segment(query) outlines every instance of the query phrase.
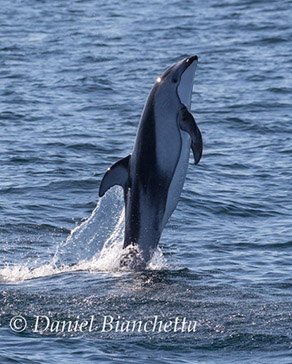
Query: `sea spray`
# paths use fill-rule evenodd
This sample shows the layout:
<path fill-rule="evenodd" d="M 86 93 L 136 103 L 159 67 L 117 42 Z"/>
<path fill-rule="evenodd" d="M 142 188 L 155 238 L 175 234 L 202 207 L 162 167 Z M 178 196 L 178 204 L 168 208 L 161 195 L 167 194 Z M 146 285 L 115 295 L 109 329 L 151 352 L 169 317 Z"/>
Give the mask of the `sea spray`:
<path fill-rule="evenodd" d="M 126 269 L 120 269 L 120 259 L 123 253 L 124 221 L 124 207 L 123 192 L 121 188 L 117 186 L 108 191 L 104 197 L 99 200 L 90 217 L 74 228 L 70 233 L 66 240 L 57 244 L 54 254 L 50 253 L 48 260 L 34 259 L 33 261 L 29 259 L 19 264 L 10 264 L 6 262 L 3 268 L 0 269 L 0 283 L 18 283 L 26 280 L 81 270 L 88 271 L 98 271 L 107 272 L 122 271 Z M 163 269 L 167 266 L 160 247 L 155 252 L 146 269 L 152 270 Z"/>
<path fill-rule="evenodd" d="M 58 247 L 56 256 L 60 264 L 75 264 L 78 262 L 91 259 L 101 252 L 105 244 L 108 245 L 109 240 L 113 239 L 116 241 L 118 237 L 114 234 L 120 232 L 121 236 L 123 233 L 123 218 L 121 221 L 121 215 L 123 212 L 123 207 L 124 203 L 123 198 L 123 190 L 119 187 L 114 187 L 102 198 L 98 202 L 90 217 L 72 230 L 66 241 L 61 243 Z"/>

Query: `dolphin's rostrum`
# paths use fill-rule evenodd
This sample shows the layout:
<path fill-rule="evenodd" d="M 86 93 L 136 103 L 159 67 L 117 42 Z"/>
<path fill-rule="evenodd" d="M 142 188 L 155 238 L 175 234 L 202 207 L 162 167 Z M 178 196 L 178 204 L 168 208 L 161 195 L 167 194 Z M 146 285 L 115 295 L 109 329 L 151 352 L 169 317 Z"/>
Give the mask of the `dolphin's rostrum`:
<path fill-rule="evenodd" d="M 145 268 L 157 246 L 165 225 L 177 205 L 184 183 L 188 165 L 190 147 L 193 152 L 195 164 L 199 162 L 201 158 L 203 146 L 201 133 L 190 111 L 193 81 L 198 60 L 197 55 L 180 61 L 164 72 L 162 76 L 157 79 L 146 102 L 139 125 L 135 143 L 133 153 L 113 165 L 105 174 L 100 185 L 99 196 L 103 196 L 108 189 L 116 184 L 124 188 L 125 214 L 125 223 L 124 248 L 128 248 L 127 252 L 120 263 L 134 269 Z"/>

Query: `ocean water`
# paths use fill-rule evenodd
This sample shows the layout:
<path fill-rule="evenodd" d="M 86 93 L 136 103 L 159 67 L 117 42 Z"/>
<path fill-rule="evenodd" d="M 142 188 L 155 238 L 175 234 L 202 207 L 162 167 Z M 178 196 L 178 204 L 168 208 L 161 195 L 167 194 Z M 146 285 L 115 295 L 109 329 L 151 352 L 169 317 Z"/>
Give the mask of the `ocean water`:
<path fill-rule="evenodd" d="M 272 363 L 287 364 L 292 362 L 292 121 L 292 27 L 292 2 L 271 0 L 141 1 L 113 1 L 1 0 L 0 23 L 0 363 L 40 364 L 55 363 Z M 132 151 L 139 119 L 147 96 L 157 77 L 172 64 L 189 55 L 199 56 L 192 98 L 192 112 L 203 135 L 204 150 L 200 165 L 194 166 L 191 158 L 185 185 L 178 206 L 163 233 L 158 251 L 145 271 L 133 272 L 119 270 L 118 264 L 123 238 L 123 204 L 121 188 L 115 187 L 99 200 L 98 191 L 101 178 L 109 166 Z M 178 321 L 181 325 L 184 317 L 191 330 L 158 330 L 153 321 L 165 323 Z M 141 329 L 125 330 L 135 322 L 149 323 Z"/>

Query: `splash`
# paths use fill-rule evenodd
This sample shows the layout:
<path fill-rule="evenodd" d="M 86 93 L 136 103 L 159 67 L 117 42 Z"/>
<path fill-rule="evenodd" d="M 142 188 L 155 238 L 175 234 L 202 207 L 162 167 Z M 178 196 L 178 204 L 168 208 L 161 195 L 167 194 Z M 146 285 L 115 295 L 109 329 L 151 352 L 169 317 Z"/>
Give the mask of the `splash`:
<path fill-rule="evenodd" d="M 109 191 L 98 202 L 90 217 L 84 221 L 78 226 L 72 230 L 66 241 L 62 242 L 58 245 L 56 250 L 48 262 L 28 262 L 24 264 L 5 265 L 0 271 L 0 283 L 8 283 L 13 284 L 36 278 L 38 278 L 76 271 L 112 272 L 121 271 L 127 271 L 127 268 L 120 268 L 120 260 L 124 252 L 123 247 L 124 225 L 124 209 L 123 192 L 120 187 L 114 187 Z M 156 270 L 163 269 L 167 266 L 160 247 L 155 252 L 152 259 L 147 265 L 147 269 Z"/>
<path fill-rule="evenodd" d="M 74 229 L 71 232 L 66 241 L 61 243 L 58 247 L 55 255 L 55 259 L 62 264 L 73 264 L 81 261 L 95 259 L 101 254 L 106 247 L 110 248 L 111 244 L 118 245 L 122 245 L 124 226 L 124 209 L 123 192 L 120 187 L 114 187 L 106 193 L 104 197 L 99 200 L 97 205 L 90 217 Z"/>

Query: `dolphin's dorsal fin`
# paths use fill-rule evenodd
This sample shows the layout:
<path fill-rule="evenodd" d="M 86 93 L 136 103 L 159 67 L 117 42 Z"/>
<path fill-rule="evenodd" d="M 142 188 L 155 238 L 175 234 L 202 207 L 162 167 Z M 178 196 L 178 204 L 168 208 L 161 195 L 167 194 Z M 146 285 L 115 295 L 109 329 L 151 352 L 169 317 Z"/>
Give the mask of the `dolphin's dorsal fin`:
<path fill-rule="evenodd" d="M 193 116 L 184 105 L 183 106 L 179 114 L 179 124 L 181 129 L 185 131 L 190 135 L 192 140 L 191 147 L 193 152 L 195 163 L 196 164 L 198 164 L 201 158 L 203 149 L 203 142 L 201 133 L 197 125 Z"/>
<path fill-rule="evenodd" d="M 122 159 L 117 162 L 110 168 L 108 170 L 105 174 L 101 182 L 99 192 L 99 196 L 101 197 L 105 194 L 107 190 L 115 185 L 120 185 L 125 189 L 128 181 L 128 167 L 131 154 L 126 157 Z"/>

